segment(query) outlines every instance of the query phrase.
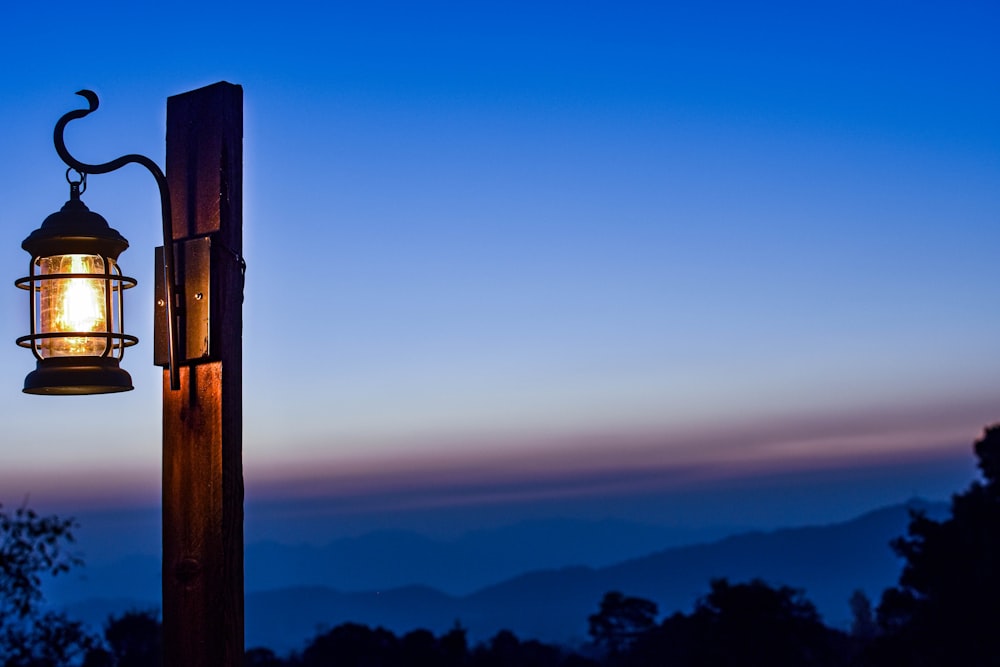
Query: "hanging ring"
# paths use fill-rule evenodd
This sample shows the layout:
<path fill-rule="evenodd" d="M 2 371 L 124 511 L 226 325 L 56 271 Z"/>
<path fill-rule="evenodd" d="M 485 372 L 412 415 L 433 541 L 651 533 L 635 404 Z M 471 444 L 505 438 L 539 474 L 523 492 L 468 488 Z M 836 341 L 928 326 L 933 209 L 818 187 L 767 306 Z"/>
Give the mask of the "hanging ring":
<path fill-rule="evenodd" d="M 79 170 L 73 167 L 68 167 L 66 171 L 66 181 L 72 186 L 77 186 L 80 194 L 84 193 L 87 187 L 87 173 Z M 73 180 L 70 176 L 70 171 L 74 171 L 80 176 L 79 180 Z"/>

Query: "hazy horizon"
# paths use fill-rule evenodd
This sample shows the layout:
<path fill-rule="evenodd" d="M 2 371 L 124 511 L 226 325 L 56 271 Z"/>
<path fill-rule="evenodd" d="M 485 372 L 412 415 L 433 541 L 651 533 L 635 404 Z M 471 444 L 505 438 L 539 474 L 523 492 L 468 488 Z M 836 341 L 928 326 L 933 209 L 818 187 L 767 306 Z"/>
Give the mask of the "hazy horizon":
<path fill-rule="evenodd" d="M 462 535 L 526 522 L 555 520 L 618 521 L 662 527 L 693 542 L 749 530 L 764 530 L 844 522 L 871 511 L 917 498 L 944 502 L 979 477 L 969 444 L 929 449 L 905 460 L 873 460 L 864 465 L 842 461 L 834 465 L 740 472 L 701 468 L 620 470 L 593 475 L 508 476 L 488 479 L 462 476 L 471 471 L 448 470 L 446 475 L 402 483 L 398 474 L 382 478 L 330 476 L 321 490 L 294 484 L 294 480 L 268 483 L 247 472 L 245 535 L 247 544 L 270 542 L 323 546 L 335 540 L 384 531 L 407 531 L 437 539 L 453 539 Z M 105 488 L 105 495 L 89 499 L 35 493 L 0 498 L 8 511 L 23 502 L 40 511 L 76 517 L 78 546 L 86 561 L 98 565 L 136 554 L 160 557 L 159 494 L 117 495 Z"/>

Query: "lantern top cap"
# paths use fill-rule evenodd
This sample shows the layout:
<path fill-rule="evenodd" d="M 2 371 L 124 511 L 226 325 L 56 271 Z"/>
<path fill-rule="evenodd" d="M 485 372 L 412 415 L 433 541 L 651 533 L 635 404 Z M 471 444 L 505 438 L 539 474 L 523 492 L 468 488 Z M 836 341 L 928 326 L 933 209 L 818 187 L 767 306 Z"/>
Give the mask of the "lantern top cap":
<path fill-rule="evenodd" d="M 39 228 L 33 231 L 22 243 L 22 248 L 34 256 L 48 256 L 60 254 L 97 254 L 116 259 L 121 252 L 128 248 L 128 241 L 118 232 L 111 227 L 103 216 L 90 210 L 80 199 L 80 188 L 78 182 L 71 182 L 70 198 L 59 211 L 48 216 Z"/>

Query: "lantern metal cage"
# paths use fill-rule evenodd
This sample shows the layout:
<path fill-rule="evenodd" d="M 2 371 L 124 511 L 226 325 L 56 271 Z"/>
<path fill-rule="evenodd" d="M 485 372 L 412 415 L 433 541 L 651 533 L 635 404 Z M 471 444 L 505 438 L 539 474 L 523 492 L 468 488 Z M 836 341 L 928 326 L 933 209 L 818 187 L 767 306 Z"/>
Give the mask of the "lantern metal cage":
<path fill-rule="evenodd" d="M 30 292 L 30 333 L 17 339 L 16 344 L 31 350 L 36 359 L 36 369 L 25 378 L 24 393 L 66 395 L 121 392 L 133 389 L 131 377 L 119 364 L 125 349 L 137 343 L 139 338 L 124 332 L 124 290 L 136 286 L 137 280 L 122 274 L 118 261 L 118 255 L 128 247 L 128 242 L 98 214 L 89 210 L 79 198 L 85 187 L 85 174 L 76 181 L 69 180 L 71 188 L 70 198 L 60 211 L 52 214 L 21 245 L 32 257 L 29 264 L 29 275 L 15 281 L 16 286 Z"/>

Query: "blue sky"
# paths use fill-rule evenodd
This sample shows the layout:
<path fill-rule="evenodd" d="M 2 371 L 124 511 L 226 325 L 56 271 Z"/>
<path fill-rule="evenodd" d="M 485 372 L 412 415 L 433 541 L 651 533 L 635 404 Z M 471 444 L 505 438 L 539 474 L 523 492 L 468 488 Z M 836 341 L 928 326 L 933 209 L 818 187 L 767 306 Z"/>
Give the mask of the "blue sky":
<path fill-rule="evenodd" d="M 69 150 L 92 163 L 139 151 L 162 163 L 166 97 L 223 79 L 245 87 L 245 457 L 248 499 L 345 497 L 389 513 L 421 506 L 536 507 L 629 513 L 632 495 L 747 489 L 745 498 L 765 498 L 765 480 L 827 480 L 797 501 L 814 515 L 760 500 L 760 521 L 834 517 L 913 493 L 942 496 L 971 477 L 970 443 L 982 426 L 1000 417 L 1000 293 L 993 270 L 1000 233 L 1000 58 L 995 4 L 836 3 L 286 3 L 268 6 L 179 2 L 158 11 L 135 2 L 10 7 L 0 28 L 0 187 L 4 203 L 0 256 L 12 282 L 27 266 L 20 242 L 68 193 L 50 138 L 55 119 L 83 102 L 71 93 L 94 88 L 103 107 L 67 131 Z M 0 500 L 63 507 L 154 504 L 159 494 L 159 370 L 151 366 L 152 248 L 159 244 L 155 185 L 139 167 L 91 179 L 84 200 L 131 240 L 121 266 L 141 281 L 127 306 L 127 319 L 142 342 L 125 356 L 137 388 L 128 395 L 64 399 L 21 396 L 20 383 L 34 361 L 12 341 L 26 331 L 27 304 L 13 285 L 0 299 L 4 315 L 0 407 L 6 429 L 0 456 Z"/>

